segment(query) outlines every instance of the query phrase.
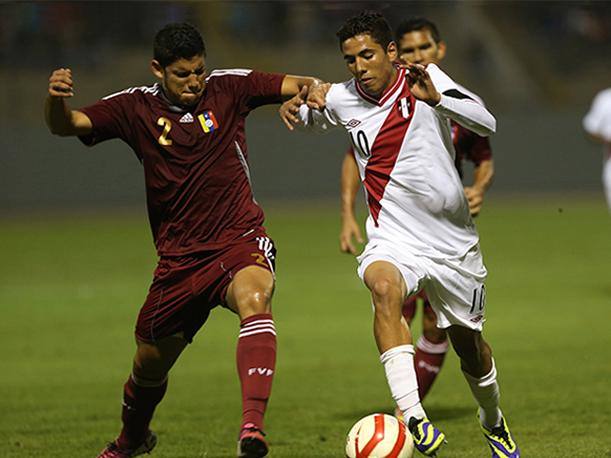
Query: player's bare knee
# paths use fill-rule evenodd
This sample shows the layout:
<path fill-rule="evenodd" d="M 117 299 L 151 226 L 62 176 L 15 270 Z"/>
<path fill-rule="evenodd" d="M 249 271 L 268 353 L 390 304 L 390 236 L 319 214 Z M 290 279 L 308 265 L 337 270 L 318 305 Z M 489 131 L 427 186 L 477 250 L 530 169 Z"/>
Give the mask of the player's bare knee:
<path fill-rule="evenodd" d="M 148 380 L 152 382 L 164 380 L 173 365 L 186 346 L 187 342 L 182 335 L 173 335 L 154 343 L 137 340 L 137 348 L 133 363 L 133 375 L 144 380 Z"/>
<path fill-rule="evenodd" d="M 237 298 L 237 306 L 240 317 L 243 319 L 253 315 L 267 313 L 271 313 L 271 301 L 273 293 L 273 287 L 254 287 L 243 290 Z"/>
<path fill-rule="evenodd" d="M 153 381 L 164 379 L 167 375 L 169 368 L 164 362 L 160 352 L 152 346 L 139 346 L 136 355 L 134 359 L 132 372 L 135 377 L 139 379 Z"/>
<path fill-rule="evenodd" d="M 400 285 L 393 281 L 389 279 L 383 277 L 373 281 L 370 286 L 371 293 L 375 300 L 379 300 L 386 301 L 386 300 L 399 298 L 401 294 L 401 290 Z"/>
<path fill-rule="evenodd" d="M 426 340 L 434 344 L 441 344 L 447 341 L 447 333 L 442 329 L 437 328 L 435 325 L 431 327 L 425 327 L 423 321 L 423 327 L 422 334 Z"/>

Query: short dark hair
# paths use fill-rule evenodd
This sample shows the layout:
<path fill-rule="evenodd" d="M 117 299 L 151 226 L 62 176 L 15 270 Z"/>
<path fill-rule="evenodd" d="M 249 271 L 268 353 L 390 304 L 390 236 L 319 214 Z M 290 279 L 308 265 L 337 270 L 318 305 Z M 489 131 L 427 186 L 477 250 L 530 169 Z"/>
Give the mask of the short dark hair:
<path fill-rule="evenodd" d="M 195 27 L 188 23 L 170 23 L 158 31 L 154 39 L 154 59 L 158 61 L 161 66 L 165 67 L 182 58 L 186 59 L 190 59 L 196 56 L 206 56 L 205 44 L 201 35 Z"/>
<path fill-rule="evenodd" d="M 414 17 L 402 21 L 397 27 L 395 36 L 397 41 L 404 35 L 411 32 L 416 31 L 428 30 L 430 32 L 431 36 L 436 43 L 438 43 L 442 40 L 438 29 L 436 25 L 431 21 L 423 17 Z"/>
<path fill-rule="evenodd" d="M 365 10 L 354 16 L 346 20 L 346 21 L 336 34 L 339 39 L 340 50 L 345 41 L 357 35 L 364 34 L 368 34 L 385 49 L 387 48 L 389 43 L 393 41 L 391 28 L 382 14 L 377 12 Z"/>

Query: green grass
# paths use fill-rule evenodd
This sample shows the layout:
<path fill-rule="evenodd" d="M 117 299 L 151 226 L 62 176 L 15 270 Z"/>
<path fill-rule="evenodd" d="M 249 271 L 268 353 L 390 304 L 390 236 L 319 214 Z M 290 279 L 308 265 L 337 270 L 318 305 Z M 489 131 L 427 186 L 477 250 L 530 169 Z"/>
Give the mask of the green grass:
<path fill-rule="evenodd" d="M 118 432 L 121 388 L 128 373 L 133 349 L 133 323 L 150 281 L 155 260 L 143 215 L 114 215 L 11 218 L 0 223 L 0 341 L 1 345 L 0 400 L 0 456 L 5 457 L 91 457 Z M 503 407 L 525 457 L 611 457 L 609 429 L 611 422 L 611 218 L 602 204 L 585 200 L 531 199 L 490 200 L 478 222 L 488 270 L 488 321 L 484 332 L 494 348 L 500 375 Z M 273 457 L 342 457 L 344 436 L 354 421 L 371 412 L 391 410 L 392 404 L 372 337 L 370 299 L 355 274 L 355 260 L 337 252 L 338 221 L 333 206 L 296 204 L 289 207 L 268 208 L 268 228 L 278 247 L 278 285 L 274 303 L 279 339 L 279 362 L 266 424 Z M 236 317 L 218 308 L 172 372 L 168 394 L 152 423 L 160 438 L 155 457 L 233 457 L 241 401 L 235 367 Z M 489 457 L 475 420 L 475 406 L 458 369 L 457 358 L 452 354 L 424 406 L 450 440 L 443 457 Z"/>

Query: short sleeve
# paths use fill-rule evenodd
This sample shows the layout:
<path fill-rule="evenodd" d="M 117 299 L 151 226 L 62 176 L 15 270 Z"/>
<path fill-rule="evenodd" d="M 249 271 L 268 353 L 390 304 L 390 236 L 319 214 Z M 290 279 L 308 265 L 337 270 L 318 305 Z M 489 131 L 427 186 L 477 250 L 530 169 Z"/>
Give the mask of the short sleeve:
<path fill-rule="evenodd" d="M 79 110 L 89 117 L 92 123 L 93 129 L 91 133 L 83 136 L 78 137 L 86 146 L 91 146 L 109 139 L 120 138 L 130 144 L 131 132 L 130 120 L 134 105 L 133 94 L 119 94 L 106 97 L 93 104 Z"/>
<path fill-rule="evenodd" d="M 280 103 L 282 99 L 281 89 L 285 74 L 267 73 L 256 71 L 252 71 L 244 79 L 244 98 L 243 102 L 246 107 L 251 110 L 259 106 L 276 103 Z"/>
<path fill-rule="evenodd" d="M 607 89 L 596 96 L 589 111 L 583 119 L 583 127 L 589 134 L 601 137 L 604 141 L 611 142 L 611 89 Z"/>

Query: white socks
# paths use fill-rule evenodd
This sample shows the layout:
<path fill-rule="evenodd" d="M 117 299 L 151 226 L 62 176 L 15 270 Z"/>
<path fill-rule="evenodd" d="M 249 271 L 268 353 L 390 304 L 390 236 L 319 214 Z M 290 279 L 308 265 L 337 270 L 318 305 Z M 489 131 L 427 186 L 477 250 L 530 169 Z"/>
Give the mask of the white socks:
<path fill-rule="evenodd" d="M 401 410 L 407 423 L 411 417 L 422 418 L 426 416 L 425 412 L 420 403 L 416 376 L 413 359 L 414 353 L 414 349 L 413 345 L 401 345 L 388 350 L 379 357 L 384 367 L 388 384 L 390 388 L 392 396 L 400 410 Z"/>
<path fill-rule="evenodd" d="M 502 415 L 499 405 L 499 400 L 500 396 L 499 387 L 496 379 L 497 375 L 495 364 L 493 358 L 491 371 L 486 375 L 480 378 L 476 378 L 462 371 L 480 408 L 479 413 L 481 424 L 489 429 L 499 425 L 501 421 Z"/>

